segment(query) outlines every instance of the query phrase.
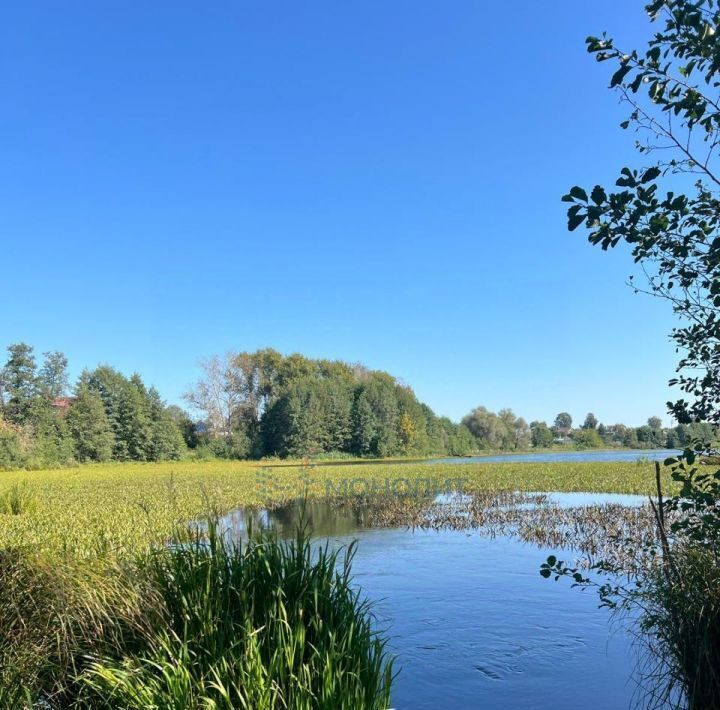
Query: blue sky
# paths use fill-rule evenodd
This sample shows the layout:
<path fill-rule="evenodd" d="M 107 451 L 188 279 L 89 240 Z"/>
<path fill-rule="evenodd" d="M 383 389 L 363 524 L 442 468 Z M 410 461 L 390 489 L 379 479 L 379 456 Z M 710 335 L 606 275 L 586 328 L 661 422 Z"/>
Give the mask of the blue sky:
<path fill-rule="evenodd" d="M 105 361 L 127 372 L 137 370 L 174 402 L 197 376 L 197 359 L 219 352 L 272 346 L 282 351 L 362 362 L 398 375 L 438 412 L 458 419 L 473 406 L 510 407 L 528 419 L 551 419 L 562 409 L 580 419 L 591 409 L 602 421 L 640 424 L 650 415 L 664 413 L 676 356 L 666 336 L 674 322 L 667 305 L 635 294 L 623 284 L 632 267 L 627 252 L 604 254 L 566 231 L 562 195 L 570 185 L 612 181 L 621 166 L 635 162 L 632 136 L 617 128 L 625 113 L 607 87 L 609 66 L 597 65 L 585 52 L 583 38 L 606 29 L 624 46 L 640 47 L 651 31 L 638 0 L 498 4 L 494 2 L 201 2 L 14 3 L 5 6 L 0 27 L 0 288 L 0 345 L 25 339 L 38 350 L 61 349 L 70 357 L 73 373 Z"/>

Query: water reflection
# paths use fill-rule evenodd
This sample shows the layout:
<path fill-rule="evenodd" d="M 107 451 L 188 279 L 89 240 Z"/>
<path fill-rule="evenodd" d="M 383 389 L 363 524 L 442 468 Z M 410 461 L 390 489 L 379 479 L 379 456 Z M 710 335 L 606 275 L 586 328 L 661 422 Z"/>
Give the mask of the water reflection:
<path fill-rule="evenodd" d="M 366 596 L 374 601 L 378 625 L 388 631 L 401 671 L 393 690 L 393 706 L 398 709 L 473 708 L 584 708 L 589 710 L 628 707 L 635 691 L 629 679 L 634 662 L 630 638 L 619 628 L 612 631 L 607 612 L 597 608 L 597 596 L 541 579 L 538 564 L 559 547 L 595 544 L 619 525 L 638 524 L 645 512 L 637 497 L 566 494 L 488 494 L 468 495 L 450 494 L 443 497 L 307 501 L 269 510 L 237 511 L 224 521 L 236 536 L 246 536 L 249 527 L 271 527 L 281 535 L 291 535 L 301 523 L 308 525 L 314 536 L 336 546 L 359 540 L 353 567 L 354 576 Z"/>

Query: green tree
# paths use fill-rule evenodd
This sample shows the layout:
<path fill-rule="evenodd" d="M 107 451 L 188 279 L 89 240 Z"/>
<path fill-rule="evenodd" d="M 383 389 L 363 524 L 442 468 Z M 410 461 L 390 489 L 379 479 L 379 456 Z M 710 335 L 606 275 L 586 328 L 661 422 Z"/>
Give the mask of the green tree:
<path fill-rule="evenodd" d="M 357 392 L 353 408 L 353 448 L 356 453 L 363 456 L 386 457 L 399 453 L 399 444 L 397 436 L 398 405 L 393 382 L 388 376 L 376 375 L 364 382 Z"/>
<path fill-rule="evenodd" d="M 556 416 L 554 424 L 555 427 L 561 434 L 566 435 L 570 432 L 572 425 L 572 418 L 570 414 L 566 412 L 561 412 Z"/>
<path fill-rule="evenodd" d="M 146 388 L 139 375 L 135 374 L 129 379 L 109 366 L 102 366 L 91 372 L 82 373 L 79 385 L 97 393 L 101 399 L 114 436 L 113 459 L 120 460 L 148 461 L 180 458 L 184 449 L 181 433 L 170 415 L 166 412 L 157 392 Z"/>
<path fill-rule="evenodd" d="M 25 424 L 29 420 L 34 401 L 39 393 L 37 367 L 32 347 L 24 343 L 16 343 L 7 347 L 8 358 L 0 374 L 0 396 L 2 401 L 4 416 L 10 422 L 16 424 Z"/>
<path fill-rule="evenodd" d="M 66 419 L 68 428 L 74 441 L 76 459 L 80 462 L 102 462 L 111 460 L 114 448 L 114 436 L 112 428 L 106 414 L 102 399 L 98 393 L 89 389 L 86 385 L 81 385 L 77 391 L 76 396 L 67 413 Z"/>
<path fill-rule="evenodd" d="M 610 61 L 616 66 L 610 84 L 629 107 L 629 115 L 622 125 L 643 135 L 637 146 L 646 163 L 637 168 L 623 167 L 613 189 L 597 185 L 588 191 L 576 185 L 563 199 L 569 203 L 568 226 L 571 231 L 585 224 L 591 243 L 608 250 L 623 242 L 630 246 L 634 260 L 642 265 L 648 281 L 636 288 L 668 300 L 683 321 L 671 334 L 683 356 L 678 366 L 678 376 L 671 381 L 692 398 L 689 402 L 682 399 L 668 406 L 680 422 L 720 420 L 720 322 L 720 272 L 717 255 L 720 232 L 720 173 L 718 161 L 720 146 L 720 102 L 717 97 L 720 43 L 716 32 L 718 13 L 715 0 L 655 0 L 646 6 L 651 18 L 666 17 L 665 26 L 655 34 L 645 52 L 622 50 L 607 36 L 587 38 L 587 49 L 599 62 Z"/>
<path fill-rule="evenodd" d="M 74 443 L 64 419 L 55 412 L 47 401 L 39 396 L 32 400 L 28 415 L 28 419 L 33 438 L 30 464 L 34 467 L 50 467 L 68 465 L 74 460 Z"/>
<path fill-rule="evenodd" d="M 420 455 L 431 453 L 432 449 L 428 432 L 428 416 L 434 417 L 432 411 L 420 404 L 411 388 L 397 384 L 395 390 L 399 413 L 397 427 L 397 433 L 399 445 L 399 453 L 406 455 Z"/>
<path fill-rule="evenodd" d="M 197 424 L 186 411 L 177 405 L 170 405 L 166 407 L 166 411 L 180 431 L 182 435 L 185 444 L 187 448 L 194 449 L 198 447 L 201 439 Z"/>
<path fill-rule="evenodd" d="M 180 459 L 186 450 L 185 442 L 181 431 L 171 413 L 167 409 L 158 392 L 155 388 L 151 387 L 146 393 L 148 410 L 150 422 L 150 443 L 146 453 L 147 458 L 154 461 L 165 460 L 175 460 Z"/>
<path fill-rule="evenodd" d="M 598 448 L 602 446 L 603 442 L 596 429 L 592 428 L 582 428 L 572 432 L 572 438 L 575 444 L 579 448 Z"/>
<path fill-rule="evenodd" d="M 598 423 L 597 419 L 593 413 L 588 413 L 586 417 L 582 426 L 583 429 L 596 429 Z"/>
<path fill-rule="evenodd" d="M 647 423 L 650 428 L 654 430 L 662 430 L 662 421 L 659 417 L 653 416 L 647 419 Z"/>
<path fill-rule="evenodd" d="M 554 442 L 554 436 L 552 431 L 545 422 L 535 421 L 530 424 L 532 446 L 536 448 L 550 448 Z"/>
<path fill-rule="evenodd" d="M 476 447 L 476 443 L 475 439 L 468 428 L 461 424 L 455 424 L 449 420 L 445 420 L 449 423 L 449 430 L 447 443 L 444 449 L 433 452 L 436 453 L 446 453 L 452 456 L 466 456 L 472 453 Z"/>
<path fill-rule="evenodd" d="M 329 452 L 343 452 L 349 449 L 352 432 L 351 416 L 353 400 L 352 390 L 345 382 L 335 379 L 316 379 L 306 376 L 292 382 L 283 394 L 270 405 L 263 420 L 263 434 L 267 451 L 285 456 L 306 456 Z"/>
<path fill-rule="evenodd" d="M 526 421 L 521 417 L 517 417 L 511 409 L 502 409 L 498 414 L 501 426 L 501 443 L 503 450 L 520 450 L 528 448 L 531 442 L 531 434 L 530 429 Z"/>
<path fill-rule="evenodd" d="M 621 125 L 642 134 L 637 144 L 643 162 L 637 167 L 623 167 L 613 187 L 595 186 L 589 191 L 575 185 L 563 199 L 569 203 L 568 226 L 571 231 L 585 225 L 590 242 L 606 250 L 625 242 L 647 280 L 635 288 L 669 301 L 680 320 L 671 337 L 683 356 L 672 381 L 689 398 L 667 403 L 669 410 L 680 423 L 720 423 L 720 199 L 720 101 L 718 91 L 720 72 L 720 7 L 717 0 L 653 0 L 645 6 L 652 21 L 663 20 L 644 51 L 622 50 L 607 36 L 587 38 L 587 49 L 599 61 L 614 64 L 610 85 L 629 107 L 629 116 Z M 665 696 L 662 690 L 654 697 L 674 698 L 680 688 L 683 704 L 692 709 L 720 707 L 720 645 L 720 606 L 716 592 L 720 555 L 720 471 L 704 470 L 697 465 L 697 452 L 688 448 L 680 457 L 667 460 L 680 494 L 659 500 L 655 509 L 659 544 L 651 549 L 660 565 L 634 580 L 633 586 L 603 588 L 604 602 L 640 608 L 642 629 L 652 635 L 653 644 L 668 667 L 672 685 Z M 655 430 L 650 425 L 637 429 L 638 439 L 651 438 Z M 606 572 L 617 571 L 611 561 L 602 560 L 599 568 Z M 708 443 L 697 441 L 697 450 L 705 449 Z M 543 573 L 552 576 L 551 563 Z"/>
<path fill-rule="evenodd" d="M 497 415 L 483 406 L 474 409 L 462 419 L 462 423 L 471 433 L 475 437 L 478 447 L 482 449 L 499 449 L 503 448 L 506 432 L 505 428 Z"/>
<path fill-rule="evenodd" d="M 61 351 L 43 352 L 44 359 L 38 375 L 38 384 L 39 390 L 43 397 L 51 401 L 61 397 L 67 394 L 69 387 L 68 362 L 67 358 Z"/>
<path fill-rule="evenodd" d="M 0 469 L 8 469 L 19 468 L 26 464 L 27 456 L 27 442 L 24 436 L 23 429 L 17 425 L 13 425 L 6 421 L 0 415 Z"/>
<path fill-rule="evenodd" d="M 632 427 L 628 427 L 624 432 L 622 442 L 625 447 L 634 449 L 639 448 L 640 444 L 636 430 Z"/>

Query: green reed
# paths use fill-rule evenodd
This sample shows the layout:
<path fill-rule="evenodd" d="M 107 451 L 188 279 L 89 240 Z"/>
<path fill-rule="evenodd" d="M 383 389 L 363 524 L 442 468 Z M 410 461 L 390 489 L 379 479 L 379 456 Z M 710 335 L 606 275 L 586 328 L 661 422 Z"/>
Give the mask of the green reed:
<path fill-rule="evenodd" d="M 48 563 L 25 552 L 6 553 L 0 581 L 0 707 L 28 707 L 41 700 L 50 707 L 91 708 L 210 708 L 383 710 L 389 706 L 393 662 L 387 652 L 385 638 L 375 629 L 371 608 L 351 582 L 352 546 L 336 551 L 312 545 L 302 530 L 289 542 L 264 534 L 254 535 L 245 544 L 226 538 L 212 522 L 206 530 L 185 531 L 172 546 L 159 546 L 129 563 L 77 561 Z"/>

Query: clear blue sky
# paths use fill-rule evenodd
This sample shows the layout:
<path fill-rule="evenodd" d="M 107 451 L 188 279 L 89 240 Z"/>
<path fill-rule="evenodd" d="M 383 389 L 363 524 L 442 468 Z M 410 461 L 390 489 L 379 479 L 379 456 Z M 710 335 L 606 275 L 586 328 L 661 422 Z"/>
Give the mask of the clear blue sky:
<path fill-rule="evenodd" d="M 641 423 L 651 414 L 664 414 L 676 357 L 666 335 L 674 322 L 666 304 L 633 294 L 623 283 L 632 266 L 627 253 L 604 254 L 566 231 L 562 195 L 570 185 L 612 181 L 618 168 L 635 160 L 631 137 L 617 127 L 625 112 L 607 89 L 609 67 L 597 64 L 584 52 L 584 36 L 607 29 L 625 46 L 640 46 L 651 31 L 638 0 L 522 2 L 507 5 L 469 0 L 453 2 L 38 2 L 6 3 L 0 25 L 0 345 L 25 339 L 38 350 L 61 349 L 70 357 L 73 373 L 105 361 L 128 373 L 137 370 L 173 402 L 197 376 L 197 359 L 218 352 L 272 346 L 282 351 L 362 362 L 402 377 L 435 411 L 458 419 L 473 406 L 510 407 L 528 419 L 551 419 L 562 409 L 581 419 L 589 409 L 605 422 Z"/>

